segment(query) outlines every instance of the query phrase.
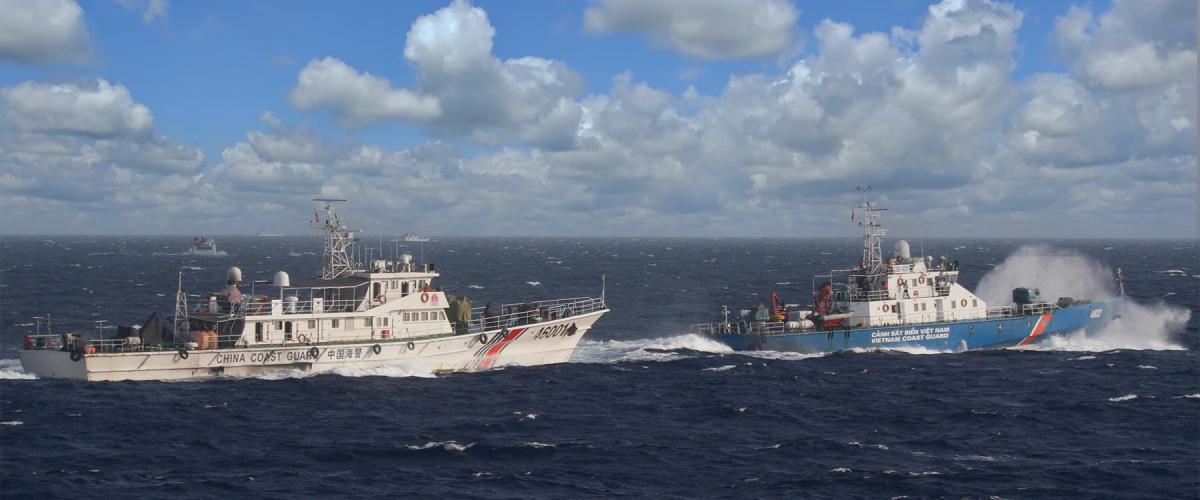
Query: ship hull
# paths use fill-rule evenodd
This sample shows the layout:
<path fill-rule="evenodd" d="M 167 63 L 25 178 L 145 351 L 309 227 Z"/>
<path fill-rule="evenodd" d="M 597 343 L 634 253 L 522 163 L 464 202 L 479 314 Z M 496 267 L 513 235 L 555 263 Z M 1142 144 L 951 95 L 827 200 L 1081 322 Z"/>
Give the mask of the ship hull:
<path fill-rule="evenodd" d="M 396 339 L 328 344 L 305 344 L 187 351 L 186 357 L 179 351 L 148 351 L 76 355 L 77 360 L 72 360 L 71 353 L 59 350 L 24 350 L 20 352 L 23 369 L 41 378 L 58 378 L 95 381 L 144 380 L 176 380 L 258 376 L 290 371 L 318 373 L 344 369 L 392 368 L 411 373 L 478 371 L 509 366 L 532 366 L 567 362 L 584 335 L 607 309 L 590 313 L 504 329 L 432 338 Z"/>
<path fill-rule="evenodd" d="M 1079 331 L 1093 333 L 1100 330 L 1120 314 L 1124 299 L 1118 298 L 1107 301 L 1084 304 L 1058 309 L 1051 313 L 1007 318 L 835 330 L 821 330 L 790 333 L 766 334 L 719 334 L 710 336 L 736 350 L 763 350 L 806 353 L 825 353 L 855 349 L 877 349 L 920 348 L 932 350 L 963 350 L 996 349 L 1040 343 L 1050 337 L 1066 335 Z"/>

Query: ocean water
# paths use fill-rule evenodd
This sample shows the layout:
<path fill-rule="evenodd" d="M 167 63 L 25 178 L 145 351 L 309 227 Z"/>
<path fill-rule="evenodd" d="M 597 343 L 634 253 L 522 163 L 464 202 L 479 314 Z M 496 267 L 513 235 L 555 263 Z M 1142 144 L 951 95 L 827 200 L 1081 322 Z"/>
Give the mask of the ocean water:
<path fill-rule="evenodd" d="M 51 497 L 398 496 L 469 498 L 692 497 L 1154 497 L 1195 498 L 1200 488 L 1199 249 L 1195 241 L 1083 241 L 927 240 L 912 247 L 960 261 L 963 284 L 996 295 L 1015 280 L 1078 298 L 1115 292 L 1111 272 L 1122 268 L 1127 292 L 1137 305 L 1100 337 L 1064 339 L 1032 349 L 981 352 L 865 351 L 816 356 L 771 352 L 735 353 L 712 341 L 686 334 L 687 324 L 714 319 L 722 304 L 736 309 L 767 301 L 773 289 L 790 302 L 806 302 L 814 274 L 857 262 L 858 239 L 445 239 L 401 249 L 437 263 L 447 291 L 471 296 L 475 304 L 598 294 L 604 274 L 610 309 L 567 364 L 464 374 L 405 373 L 386 369 L 215 381 L 90 383 L 36 379 L 20 370 L 16 349 L 36 314 L 140 324 L 151 311 L 170 313 L 178 271 L 189 291 L 219 289 L 227 267 L 238 264 L 249 279 L 268 279 L 278 269 L 299 277 L 316 273 L 320 248 L 318 238 L 217 237 L 223 257 L 184 255 L 190 237 L 6 237 L 0 240 L 0 496 L 6 499 Z"/>

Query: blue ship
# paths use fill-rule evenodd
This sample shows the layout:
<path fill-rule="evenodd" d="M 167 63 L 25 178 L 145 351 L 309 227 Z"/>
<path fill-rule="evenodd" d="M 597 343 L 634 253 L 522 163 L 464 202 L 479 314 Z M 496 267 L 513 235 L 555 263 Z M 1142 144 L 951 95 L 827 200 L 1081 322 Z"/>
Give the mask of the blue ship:
<path fill-rule="evenodd" d="M 896 242 L 894 254 L 885 260 L 880 247 L 886 231 L 880 223 L 881 208 L 864 198 L 851 214 L 862 212 L 863 252 L 857 266 L 814 277 L 814 303 L 807 308 L 782 303 L 773 292 L 771 307 L 763 305 L 736 314 L 724 307 L 720 321 L 692 326 L 691 332 L 712 338 L 738 350 L 764 350 L 809 353 L 823 353 L 854 349 L 923 348 L 933 350 L 956 350 L 995 349 L 1035 344 L 1054 336 L 1065 335 L 1080 331 L 1098 332 L 1120 315 L 1125 299 L 1118 268 L 1119 297 L 1101 301 L 1082 301 L 1062 296 L 1052 303 L 1042 301 L 1036 288 L 1014 288 L 1011 304 L 994 308 L 959 283 L 958 263 L 926 256 L 912 256 L 907 241 Z"/>

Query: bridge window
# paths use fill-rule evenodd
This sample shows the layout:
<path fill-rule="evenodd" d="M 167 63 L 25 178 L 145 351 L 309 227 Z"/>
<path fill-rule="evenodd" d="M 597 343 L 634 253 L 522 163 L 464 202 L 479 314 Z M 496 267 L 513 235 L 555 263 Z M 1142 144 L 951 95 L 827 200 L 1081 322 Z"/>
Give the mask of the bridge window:
<path fill-rule="evenodd" d="M 373 320 L 369 317 L 365 317 L 367 318 L 363 318 L 363 326 L 366 327 L 370 327 Z"/>
<path fill-rule="evenodd" d="M 281 321 L 276 321 L 275 324 L 275 329 L 278 330 L 282 330 L 283 328 L 283 322 Z"/>
<path fill-rule="evenodd" d="M 340 320 L 338 319 L 331 319 L 331 328 L 338 328 L 340 325 Z"/>
<path fill-rule="evenodd" d="M 255 322 L 255 342 L 263 342 L 264 326 L 262 322 Z"/>
<path fill-rule="evenodd" d="M 978 303 L 977 299 L 972 299 L 973 308 L 974 307 L 978 307 Z"/>
<path fill-rule="evenodd" d="M 429 321 L 428 312 L 421 312 L 421 321 Z"/>
<path fill-rule="evenodd" d="M 923 301 L 921 304 L 921 309 L 922 311 L 926 311 L 927 310 L 926 305 Z"/>
<path fill-rule="evenodd" d="M 315 330 L 316 328 L 316 320 L 309 320 L 308 323 L 308 329 L 311 330 Z"/>
<path fill-rule="evenodd" d="M 406 322 L 410 321 L 410 313 L 406 312 L 404 312 L 402 316 L 402 321 Z"/>
<path fill-rule="evenodd" d="M 293 325 L 291 321 L 289 321 L 284 323 L 285 340 L 292 340 L 292 334 L 293 332 L 292 327 Z"/>

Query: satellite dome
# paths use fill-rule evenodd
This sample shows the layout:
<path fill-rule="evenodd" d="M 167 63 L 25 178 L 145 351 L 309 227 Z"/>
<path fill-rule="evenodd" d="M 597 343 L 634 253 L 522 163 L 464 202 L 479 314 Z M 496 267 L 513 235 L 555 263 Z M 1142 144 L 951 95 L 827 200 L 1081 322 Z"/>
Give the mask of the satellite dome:
<path fill-rule="evenodd" d="M 286 272 L 282 271 L 278 271 L 274 276 L 272 282 L 273 286 L 280 287 L 286 287 L 290 286 L 290 277 Z"/>
<path fill-rule="evenodd" d="M 238 267 L 234 266 L 229 268 L 226 275 L 227 283 L 230 284 L 240 283 L 242 280 L 242 272 Z"/>

